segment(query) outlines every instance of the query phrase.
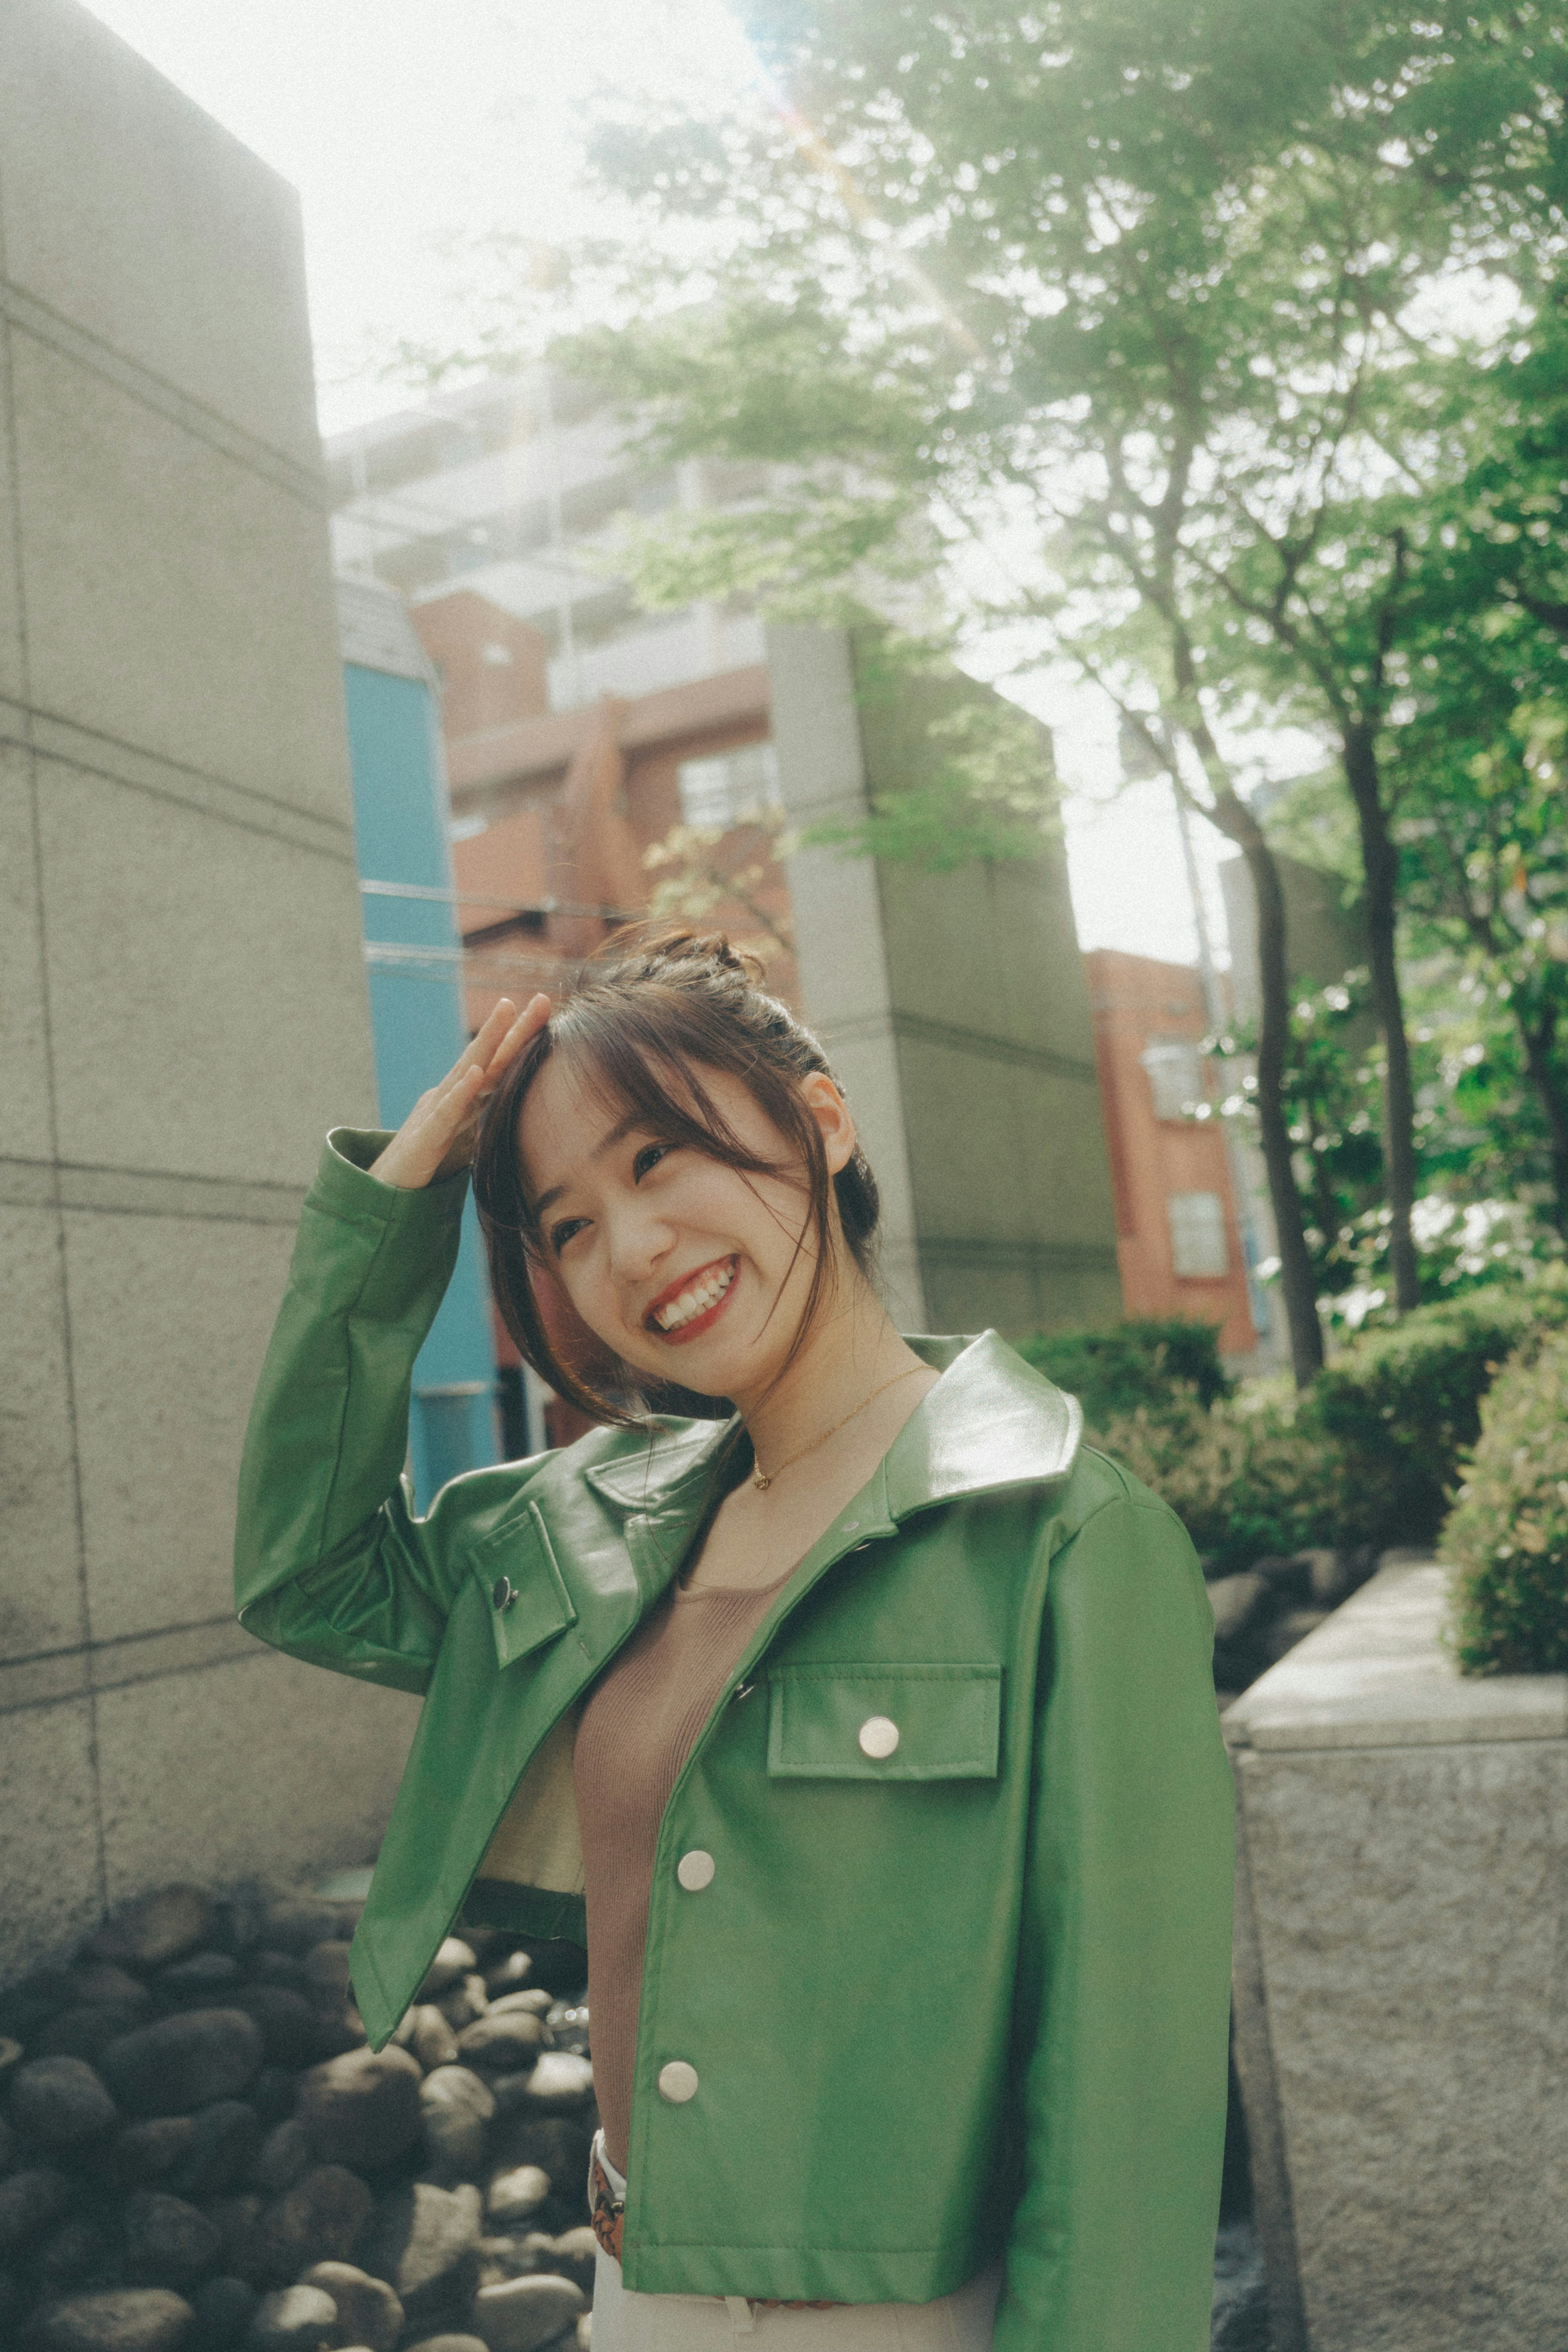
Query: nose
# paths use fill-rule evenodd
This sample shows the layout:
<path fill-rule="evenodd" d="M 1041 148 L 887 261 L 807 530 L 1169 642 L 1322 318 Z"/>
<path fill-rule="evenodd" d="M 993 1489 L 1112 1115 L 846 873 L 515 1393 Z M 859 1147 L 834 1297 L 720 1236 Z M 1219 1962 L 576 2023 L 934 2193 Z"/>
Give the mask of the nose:
<path fill-rule="evenodd" d="M 606 1217 L 606 1244 L 612 1277 L 619 1286 L 643 1286 L 657 1270 L 670 1250 L 673 1235 L 669 1224 L 634 1194 L 630 1199 L 617 1203 Z"/>

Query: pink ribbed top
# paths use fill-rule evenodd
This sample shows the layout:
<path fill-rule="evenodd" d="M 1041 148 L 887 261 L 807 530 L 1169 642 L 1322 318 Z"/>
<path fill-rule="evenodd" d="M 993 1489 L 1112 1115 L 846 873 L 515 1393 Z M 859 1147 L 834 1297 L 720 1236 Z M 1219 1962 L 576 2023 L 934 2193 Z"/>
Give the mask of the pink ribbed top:
<path fill-rule="evenodd" d="M 589 1995 L 594 2084 L 611 2162 L 626 2170 L 636 2031 L 655 1850 L 664 1813 L 677 1779 L 741 1652 L 790 1570 L 765 1589 L 685 1591 L 676 1584 L 653 1609 L 598 1683 L 581 1716 L 573 1749 L 574 1789 L 583 1849 L 589 1958 Z"/>

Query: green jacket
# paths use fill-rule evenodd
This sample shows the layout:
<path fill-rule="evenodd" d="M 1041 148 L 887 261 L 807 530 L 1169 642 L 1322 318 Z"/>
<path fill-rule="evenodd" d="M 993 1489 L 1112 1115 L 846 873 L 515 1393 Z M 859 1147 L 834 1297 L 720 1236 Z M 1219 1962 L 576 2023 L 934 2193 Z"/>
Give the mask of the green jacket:
<path fill-rule="evenodd" d="M 1079 1446 L 1077 1406 L 992 1335 L 912 1342 L 942 1372 L 862 1492 L 800 1562 L 743 1654 L 667 1803 L 655 1867 L 638 2032 L 623 2244 L 625 2284 L 646 2292 L 918 2303 L 944 2294 L 1005 2251 L 996 2352 L 1202 2352 L 1207 2346 L 1226 2098 L 1233 1793 L 1210 1681 L 1212 1620 L 1194 1551 L 1172 1513 L 1110 1461 Z M 667 1421 L 454 1479 L 419 1518 L 402 1481 L 412 1367 L 455 1261 L 465 1181 L 397 1192 L 362 1173 L 382 1138 L 338 1130 L 310 1193 L 246 1439 L 238 1517 L 235 1594 L 243 1623 L 290 1654 L 426 1699 L 351 1956 L 354 1988 L 372 2043 L 387 2040 L 455 1921 L 584 1937 L 570 1740 L 587 1688 L 676 1573 L 701 1516 L 721 1425 Z M 687 1892 L 675 1864 L 693 1847 L 715 1857 L 712 1884 Z M 873 1715 L 899 1727 L 892 1755 L 866 1755 L 857 1735 Z M 696 2068 L 695 2094 L 674 2104 L 657 2079 L 671 2060 Z"/>

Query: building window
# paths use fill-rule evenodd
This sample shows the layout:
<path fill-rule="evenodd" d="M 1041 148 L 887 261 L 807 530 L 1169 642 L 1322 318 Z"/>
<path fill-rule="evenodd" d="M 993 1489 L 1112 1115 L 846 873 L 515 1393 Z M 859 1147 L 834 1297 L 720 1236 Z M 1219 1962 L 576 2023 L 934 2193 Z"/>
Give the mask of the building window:
<path fill-rule="evenodd" d="M 1172 1245 L 1174 1271 L 1177 1278 L 1222 1278 L 1228 1273 L 1228 1259 L 1223 1200 L 1219 1194 L 1212 1192 L 1191 1192 L 1168 1194 L 1166 1202 Z"/>
<path fill-rule="evenodd" d="M 1191 1116 L 1193 1107 L 1206 1100 L 1201 1056 L 1197 1045 L 1192 1042 L 1167 1039 L 1150 1042 L 1140 1057 L 1150 1081 L 1155 1117 L 1161 1120 L 1176 1120 Z"/>
<path fill-rule="evenodd" d="M 680 763 L 677 774 L 683 821 L 690 826 L 723 830 L 757 820 L 779 805 L 777 754 L 772 742 L 758 742 L 718 756 L 691 760 Z"/>

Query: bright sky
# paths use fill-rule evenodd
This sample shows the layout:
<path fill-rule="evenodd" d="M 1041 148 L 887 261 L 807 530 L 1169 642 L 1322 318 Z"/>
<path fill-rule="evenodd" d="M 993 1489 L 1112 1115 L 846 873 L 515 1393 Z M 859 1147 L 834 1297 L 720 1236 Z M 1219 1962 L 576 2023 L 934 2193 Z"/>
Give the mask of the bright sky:
<path fill-rule="evenodd" d="M 323 427 L 328 433 L 409 403 L 410 394 L 379 373 L 384 356 L 401 341 L 461 349 L 473 327 L 465 248 L 476 235 L 496 227 L 549 245 L 606 225 L 578 181 L 582 130 L 598 87 L 622 79 L 677 89 L 737 87 L 751 70 L 745 43 L 721 0 L 88 0 L 94 13 L 293 184 L 301 196 Z M 1082 942 L 1190 962 L 1196 938 L 1168 785 L 1148 784 L 1105 804 L 1117 776 L 1113 728 L 1095 696 L 1045 681 L 1028 701 L 1056 730 L 1060 766 L 1071 795 L 1065 814 L 1074 902 Z M 1211 833 L 1197 828 L 1216 948 L 1224 949 Z"/>

